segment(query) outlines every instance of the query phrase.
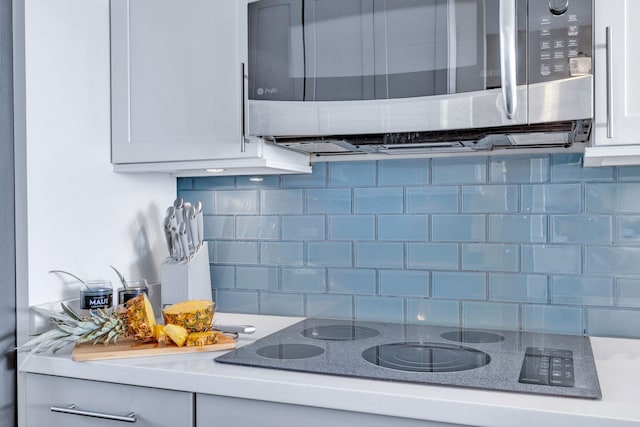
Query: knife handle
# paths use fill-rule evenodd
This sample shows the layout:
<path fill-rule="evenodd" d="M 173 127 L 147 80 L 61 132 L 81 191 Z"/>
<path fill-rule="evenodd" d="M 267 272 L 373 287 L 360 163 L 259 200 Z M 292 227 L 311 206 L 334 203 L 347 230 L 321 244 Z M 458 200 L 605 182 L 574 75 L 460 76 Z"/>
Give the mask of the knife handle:
<path fill-rule="evenodd" d="M 203 214 L 202 210 L 199 210 L 196 215 L 197 221 L 197 230 L 198 242 L 199 246 L 203 244 L 204 240 L 204 234 Z"/>
<path fill-rule="evenodd" d="M 181 252 L 182 252 L 179 235 L 177 230 L 174 226 L 171 230 L 171 233 L 172 243 L 174 250 L 174 254 L 173 256 L 174 260 L 179 261 L 181 260 L 183 256 Z"/>
<path fill-rule="evenodd" d="M 182 207 L 175 209 L 175 216 L 178 226 L 183 223 L 184 223 L 184 212 Z"/>
<path fill-rule="evenodd" d="M 194 251 L 199 247 L 198 226 L 197 215 L 194 207 L 190 207 L 188 214 L 187 213 L 188 232 L 192 247 L 193 247 Z"/>
<path fill-rule="evenodd" d="M 174 249 L 172 240 L 170 219 L 169 217 L 165 217 L 163 222 L 164 230 L 167 246 L 169 253 L 169 257 L 173 257 L 174 253 Z"/>
<path fill-rule="evenodd" d="M 253 334 L 256 330 L 255 326 L 249 325 L 214 325 L 213 328 L 214 329 L 224 333 L 234 334 L 235 333 L 249 334 Z"/>
<path fill-rule="evenodd" d="M 181 260 L 188 260 L 190 257 L 190 253 L 188 240 L 186 228 L 186 224 L 184 222 L 179 225 L 178 232 L 180 242 L 180 246 L 182 249 L 182 253 Z"/>

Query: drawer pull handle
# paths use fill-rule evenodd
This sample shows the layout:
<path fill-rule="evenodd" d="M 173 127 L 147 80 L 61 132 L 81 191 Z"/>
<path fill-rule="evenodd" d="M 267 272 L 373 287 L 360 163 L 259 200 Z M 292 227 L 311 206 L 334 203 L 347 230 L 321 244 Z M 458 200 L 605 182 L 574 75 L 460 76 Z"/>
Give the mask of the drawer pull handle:
<path fill-rule="evenodd" d="M 98 412 L 82 410 L 77 408 L 76 404 L 71 404 L 64 406 L 51 406 L 50 411 L 55 412 L 92 417 L 124 422 L 135 423 L 136 421 L 136 414 L 132 412 L 126 415 L 117 415 Z"/>

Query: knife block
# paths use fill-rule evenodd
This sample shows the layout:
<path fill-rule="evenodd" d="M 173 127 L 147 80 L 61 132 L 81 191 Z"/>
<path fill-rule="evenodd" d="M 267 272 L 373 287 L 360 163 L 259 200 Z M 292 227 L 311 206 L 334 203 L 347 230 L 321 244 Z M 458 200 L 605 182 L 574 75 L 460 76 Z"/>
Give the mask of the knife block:
<path fill-rule="evenodd" d="M 162 307 L 179 302 L 191 299 L 208 300 L 213 300 L 212 295 L 208 243 L 204 241 L 200 248 L 189 261 L 177 261 L 172 258 L 168 258 L 161 264 L 161 301 Z"/>

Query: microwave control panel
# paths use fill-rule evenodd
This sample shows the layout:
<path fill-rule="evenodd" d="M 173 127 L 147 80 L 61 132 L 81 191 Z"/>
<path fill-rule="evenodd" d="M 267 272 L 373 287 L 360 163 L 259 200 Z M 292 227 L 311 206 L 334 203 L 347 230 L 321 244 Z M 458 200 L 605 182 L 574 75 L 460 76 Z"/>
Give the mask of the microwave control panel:
<path fill-rule="evenodd" d="M 593 19 L 592 14 L 592 0 L 558 0 L 540 1 L 528 1 L 529 68 L 528 73 L 530 83 L 537 83 L 563 79 L 592 73 L 592 59 L 593 55 L 592 36 Z"/>

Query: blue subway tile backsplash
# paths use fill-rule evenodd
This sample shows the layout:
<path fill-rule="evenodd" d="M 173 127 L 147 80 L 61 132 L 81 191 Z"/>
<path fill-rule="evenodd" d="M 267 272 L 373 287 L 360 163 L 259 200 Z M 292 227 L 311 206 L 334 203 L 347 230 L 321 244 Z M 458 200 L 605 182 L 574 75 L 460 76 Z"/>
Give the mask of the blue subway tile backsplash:
<path fill-rule="evenodd" d="M 280 238 L 280 216 L 235 216 L 235 225 L 236 229 L 235 234 L 237 240 L 275 240 Z M 207 220 L 219 218 L 215 216 L 207 217 Z M 223 234 L 223 230 L 219 230 L 218 234 Z"/>
<path fill-rule="evenodd" d="M 277 268 L 273 267 L 258 267 L 238 266 L 236 272 L 236 281 L 239 288 L 246 289 L 254 289 L 277 290 L 279 286 L 279 272 Z"/>
<path fill-rule="evenodd" d="M 559 154 L 551 157 L 551 177 L 553 182 L 572 181 L 613 181 L 614 175 L 614 169 L 610 167 L 588 168 L 582 167 L 582 155 L 577 153 L 570 154 Z"/>
<path fill-rule="evenodd" d="M 325 238 L 325 217 L 321 215 L 282 215 L 282 240 L 320 240 Z"/>
<path fill-rule="evenodd" d="M 379 292 L 380 295 L 396 296 L 429 296 L 430 282 L 430 276 L 428 271 L 414 270 L 380 270 L 379 275 L 380 279 Z"/>
<path fill-rule="evenodd" d="M 265 292 L 260 292 L 259 296 L 260 300 L 260 313 L 269 315 L 292 316 L 304 316 L 304 295 L 300 293 Z M 229 307 L 226 311 L 233 311 L 233 308 Z"/>
<path fill-rule="evenodd" d="M 384 186 L 395 186 L 399 185 L 414 186 L 427 185 L 429 180 L 430 170 L 430 163 L 428 159 L 411 159 L 409 160 L 403 159 L 401 160 L 392 160 L 379 162 L 379 185 Z"/>
<path fill-rule="evenodd" d="M 375 295 L 377 286 L 376 269 L 331 268 L 328 268 L 328 289 L 330 293 L 339 294 L 352 294 Z"/>
<path fill-rule="evenodd" d="M 489 241 L 494 242 L 525 243 L 543 243 L 547 242 L 547 216 L 543 215 L 519 215 L 489 215 Z"/>
<path fill-rule="evenodd" d="M 617 290 L 616 299 L 617 297 L 616 305 L 623 307 L 631 307 L 640 308 L 640 279 L 621 278 L 617 280 Z"/>
<path fill-rule="evenodd" d="M 478 243 L 462 244 L 462 269 L 472 271 L 490 271 L 513 272 L 519 271 L 519 246 L 514 244 Z"/>
<path fill-rule="evenodd" d="M 637 196 L 640 191 L 640 182 L 636 183 L 601 183 L 590 183 L 586 185 L 586 195 L 587 211 L 597 213 L 636 213 L 640 211 L 640 197 Z"/>
<path fill-rule="evenodd" d="M 486 273 L 474 272 L 447 272 L 437 271 L 432 273 L 432 296 L 436 298 L 485 300 L 487 297 L 487 286 Z"/>
<path fill-rule="evenodd" d="M 403 268 L 404 264 L 404 246 L 403 242 L 386 242 L 377 241 L 373 242 L 355 242 L 355 267 L 378 268 Z"/>
<path fill-rule="evenodd" d="M 490 276 L 490 299 L 494 301 L 517 302 L 544 303 L 548 303 L 548 276 L 544 275 L 523 274 L 493 273 Z"/>
<path fill-rule="evenodd" d="M 360 241 L 375 240 L 376 230 L 375 222 L 377 218 L 373 215 L 330 215 L 328 218 L 328 240 L 337 240 Z"/>
<path fill-rule="evenodd" d="M 578 245 L 522 245 L 522 271 L 529 273 L 556 273 L 579 274 L 582 270 L 582 247 Z"/>
<path fill-rule="evenodd" d="M 518 212 L 519 189 L 516 185 L 500 185 L 462 186 L 462 208 L 463 212 L 474 213 L 482 212 L 503 213 Z"/>
<path fill-rule="evenodd" d="M 432 215 L 432 240 L 437 241 L 482 242 L 486 241 L 486 216 L 478 214 L 472 215 L 468 214 L 460 215 L 462 214 L 454 215 Z"/>
<path fill-rule="evenodd" d="M 205 238 L 209 243 L 212 284 L 218 311 L 294 316 L 314 316 L 474 328 L 486 328 L 640 338 L 640 167 L 583 168 L 581 154 L 468 157 L 315 163 L 311 175 L 265 176 L 262 181 L 249 180 L 248 176 L 179 178 L 178 194 L 189 202 L 202 201 L 205 215 Z"/>
<path fill-rule="evenodd" d="M 488 166 L 487 158 L 483 157 L 470 157 L 466 158 L 435 158 L 431 160 L 431 168 L 432 172 L 431 183 L 436 185 L 443 184 L 450 184 L 454 185 L 467 184 L 482 184 L 487 182 L 488 178 L 487 174 Z"/>
<path fill-rule="evenodd" d="M 547 182 L 549 179 L 549 156 L 509 156 L 507 157 L 500 157 L 492 158 L 490 162 L 490 171 L 489 182 L 494 183 L 536 183 Z"/>
<path fill-rule="evenodd" d="M 610 244 L 612 241 L 612 236 L 613 220 L 612 216 L 596 215 L 553 215 L 550 219 L 550 241 L 554 243 L 565 243 L 569 242 L 591 244 Z"/>
<path fill-rule="evenodd" d="M 306 315 L 312 317 L 346 318 L 352 318 L 354 315 L 353 300 L 353 296 L 347 295 L 324 294 L 320 295 L 311 295 L 306 295 L 305 311 Z"/>
<path fill-rule="evenodd" d="M 461 302 L 456 300 L 443 300 L 428 298 L 408 298 L 407 303 L 406 322 L 412 324 L 421 324 L 460 327 L 460 308 Z"/>
<path fill-rule="evenodd" d="M 404 322 L 404 300 L 400 298 L 363 296 L 355 296 L 355 317 L 362 320 L 369 321 L 378 321 L 398 323 Z"/>
<path fill-rule="evenodd" d="M 260 212 L 263 214 L 301 214 L 303 211 L 303 190 L 299 189 L 279 190 L 266 190 L 260 191 Z"/>
<path fill-rule="evenodd" d="M 403 213 L 403 189 L 400 187 L 377 187 L 373 188 L 354 188 L 354 208 L 353 210 L 355 214 L 382 214 Z"/>
<path fill-rule="evenodd" d="M 523 185 L 521 189 L 521 196 L 520 201 L 521 211 L 525 213 L 577 213 L 582 211 L 582 188 L 581 184 L 542 184 L 540 185 Z"/>
<path fill-rule="evenodd" d="M 463 312 L 462 326 L 466 328 L 485 328 L 511 330 L 519 330 L 519 308 L 517 304 L 476 301 L 464 301 L 462 304 L 462 314 Z"/>
<path fill-rule="evenodd" d="M 214 194 L 214 203 L 216 214 L 236 214 L 253 215 L 258 214 L 258 208 L 257 191 L 250 190 L 230 191 L 219 191 Z"/>
<path fill-rule="evenodd" d="M 334 214 L 347 214 L 351 213 L 352 199 L 351 189 L 347 188 L 321 188 L 317 189 L 310 189 L 306 191 L 307 213 Z"/>
<path fill-rule="evenodd" d="M 406 188 L 406 213 L 454 213 L 459 211 L 459 195 L 460 189 L 456 186 L 423 186 L 425 187 Z"/>
<path fill-rule="evenodd" d="M 581 334 L 584 332 L 585 316 L 583 307 L 559 305 L 523 305 L 522 316 L 522 329 L 535 332 L 546 332 L 572 334 Z"/>
<path fill-rule="evenodd" d="M 636 215 L 627 215 L 625 216 L 617 216 L 617 231 L 615 236 L 616 242 L 623 243 L 640 243 L 640 216 Z"/>
<path fill-rule="evenodd" d="M 352 256 L 352 243 L 346 242 L 318 241 L 320 242 L 308 242 L 307 247 L 306 264 L 311 266 L 334 267 L 350 267 L 353 265 Z"/>
<path fill-rule="evenodd" d="M 429 219 L 427 215 L 378 215 L 378 240 L 405 241 L 427 241 L 429 236 Z"/>

